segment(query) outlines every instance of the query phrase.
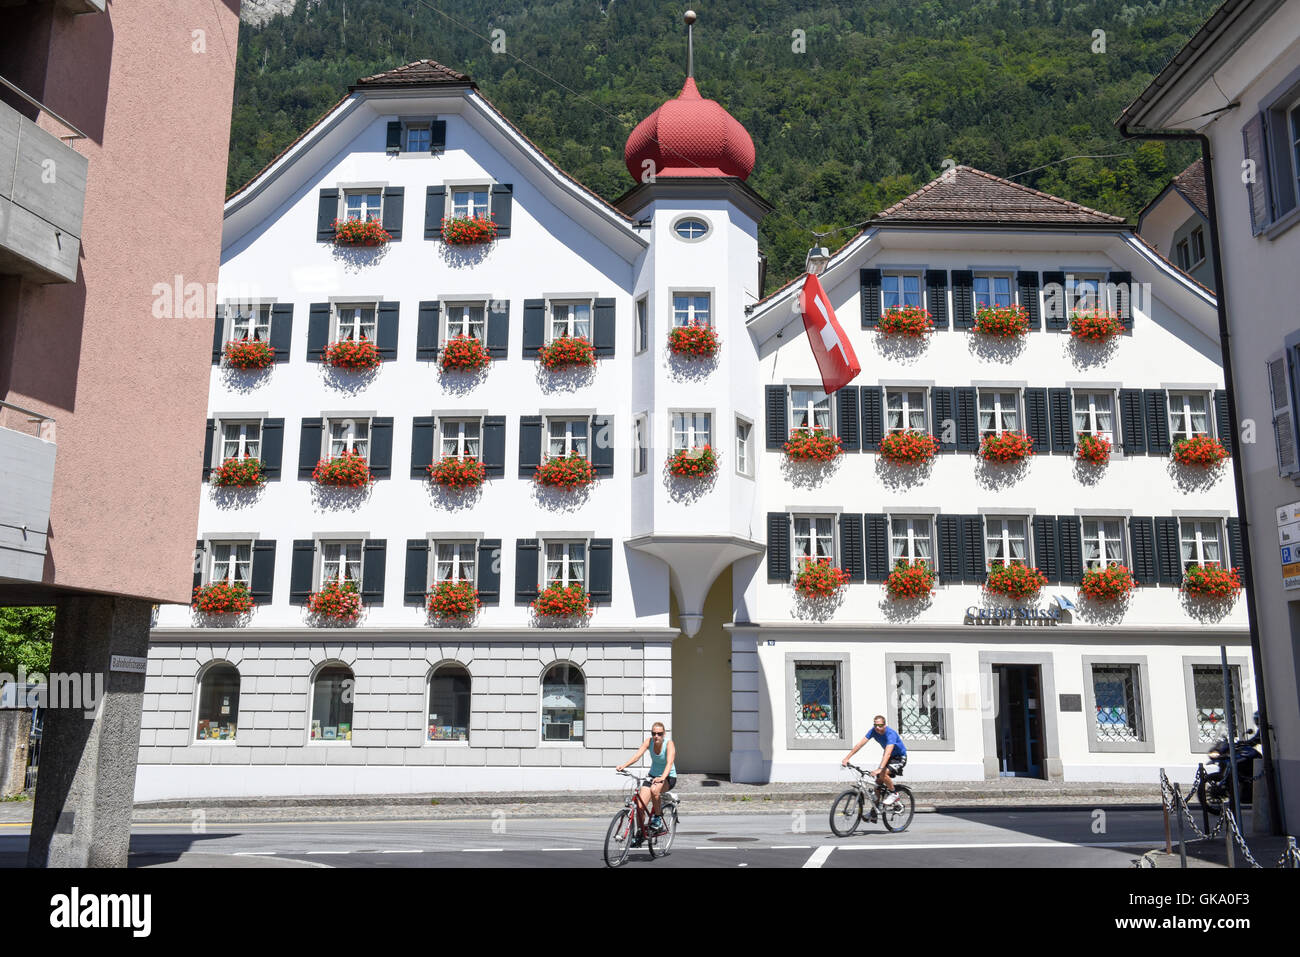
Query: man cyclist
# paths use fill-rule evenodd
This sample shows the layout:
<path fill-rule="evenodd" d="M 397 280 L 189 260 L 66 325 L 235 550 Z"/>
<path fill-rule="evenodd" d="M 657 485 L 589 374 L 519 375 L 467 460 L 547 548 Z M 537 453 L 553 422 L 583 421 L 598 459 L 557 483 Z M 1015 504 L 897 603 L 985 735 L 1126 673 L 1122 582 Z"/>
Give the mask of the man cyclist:
<path fill-rule="evenodd" d="M 664 831 L 661 815 L 661 795 L 665 789 L 671 791 L 676 785 L 675 754 L 675 744 L 666 738 L 665 725 L 661 722 L 654 722 L 648 737 L 631 759 L 616 768 L 619 772 L 635 763 L 649 750 L 651 761 L 649 786 L 641 786 L 640 795 L 642 803 L 651 805 L 650 831 L 657 833 Z M 639 807 L 637 812 L 639 823 L 642 813 Z M 639 837 L 632 846 L 638 846 L 641 842 Z"/>
<path fill-rule="evenodd" d="M 907 762 L 907 752 L 897 732 L 888 726 L 883 715 L 877 715 L 873 720 L 873 728 L 859 741 L 842 761 L 842 766 L 847 766 L 854 754 L 866 744 L 868 740 L 874 740 L 882 746 L 883 752 L 878 769 L 867 772 L 890 792 L 882 801 L 887 806 L 899 800 L 892 779 L 895 774 L 901 773 Z"/>

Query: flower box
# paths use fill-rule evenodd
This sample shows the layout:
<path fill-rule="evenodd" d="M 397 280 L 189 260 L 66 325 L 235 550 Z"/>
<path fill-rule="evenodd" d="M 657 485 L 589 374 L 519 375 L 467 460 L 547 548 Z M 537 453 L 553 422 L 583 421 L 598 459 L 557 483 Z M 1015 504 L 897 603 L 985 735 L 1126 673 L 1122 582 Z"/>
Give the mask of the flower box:
<path fill-rule="evenodd" d="M 354 621 L 359 617 L 361 610 L 361 601 L 356 583 L 352 581 L 335 581 L 327 583 L 320 591 L 310 593 L 306 606 L 310 614 L 325 618 L 349 622 Z"/>
<path fill-rule="evenodd" d="M 235 487 L 255 488 L 262 485 L 266 482 L 261 461 L 257 458 L 245 457 L 232 457 L 226 459 L 221 465 L 212 469 L 210 477 L 211 485 L 230 488 Z"/>
<path fill-rule="evenodd" d="M 573 450 L 568 456 L 550 458 L 538 465 L 533 477 L 537 484 L 571 490 L 584 487 L 592 483 L 596 478 L 594 468 L 586 457 Z"/>
<path fill-rule="evenodd" d="M 446 487 L 461 489 L 475 488 L 481 486 L 486 478 L 486 467 L 479 459 L 471 457 L 462 458 L 447 456 L 427 467 L 432 482 Z"/>
<path fill-rule="evenodd" d="M 356 371 L 378 368 L 383 361 L 375 344 L 370 339 L 362 338 L 354 340 L 340 340 L 327 346 L 323 355 L 323 363 L 338 368 Z"/>
<path fill-rule="evenodd" d="M 843 450 L 841 438 L 830 435 L 826 429 L 793 429 L 783 451 L 790 459 L 822 462 L 831 461 L 840 455 Z"/>
<path fill-rule="evenodd" d="M 1032 447 L 1034 440 L 1025 433 L 1016 431 L 1008 431 L 998 435 L 986 435 L 981 440 L 979 452 L 984 461 L 1003 464 L 1021 462 L 1035 454 Z"/>
<path fill-rule="evenodd" d="M 934 437 L 927 432 L 916 430 L 888 432 L 882 439 L 880 445 L 880 455 L 887 460 L 898 465 L 914 465 L 922 463 L 934 457 L 938 450 L 938 444 Z"/>
<path fill-rule="evenodd" d="M 717 469 L 717 456 L 710 446 L 678 450 L 668 459 L 667 466 L 670 474 L 680 477 L 695 478 L 703 478 L 713 475 Z"/>
<path fill-rule="evenodd" d="M 471 336 L 460 335 L 448 340 L 441 351 L 440 360 L 441 368 L 446 371 L 477 371 L 490 365 L 492 358 L 483 342 Z"/>
<path fill-rule="evenodd" d="M 594 345 L 585 337 L 562 337 L 540 347 L 538 357 L 543 367 L 552 372 L 565 367 L 586 367 L 595 365 Z"/>
<path fill-rule="evenodd" d="M 226 582 L 222 581 L 195 588 L 191 607 L 200 613 L 209 615 L 224 614 L 244 614 L 253 609 L 255 603 L 245 584 L 241 582 Z"/>
<path fill-rule="evenodd" d="M 974 332 L 993 337 L 1002 338 L 1018 337 L 1027 333 L 1029 328 L 1029 314 L 1023 306 L 1011 305 L 1013 306 L 981 306 L 977 311 L 973 327 Z"/>
<path fill-rule="evenodd" d="M 498 227 L 490 215 L 484 216 L 465 217 L 463 216 L 442 218 L 441 229 L 443 241 L 450 245 L 466 246 L 493 242 L 497 237 Z"/>
<path fill-rule="evenodd" d="M 337 220 L 333 223 L 335 234 L 334 242 L 338 245 L 363 246 L 374 246 L 386 244 L 392 237 L 381 225 L 379 219 L 369 219 L 365 220 L 351 219 Z"/>
<path fill-rule="evenodd" d="M 694 358 L 707 358 L 716 355 L 719 349 L 720 341 L 716 331 L 712 326 L 696 323 L 673 328 L 669 333 L 668 340 L 669 349 L 673 354 Z"/>
<path fill-rule="evenodd" d="M 1099 309 L 1072 312 L 1070 320 L 1070 333 L 1073 338 L 1083 341 L 1096 342 L 1104 342 L 1123 334 L 1125 327 L 1119 315 Z"/>
<path fill-rule="evenodd" d="M 801 595 L 808 598 L 833 596 L 849 579 L 848 573 L 831 565 L 828 559 L 819 559 L 815 561 L 806 558 L 801 560 L 801 565 L 794 582 L 794 589 Z"/>
<path fill-rule="evenodd" d="M 1180 440 L 1174 444 L 1171 453 L 1172 459 L 1182 465 L 1190 466 L 1211 467 L 1229 457 L 1229 453 L 1219 441 L 1208 436 L 1197 436 L 1192 438 Z"/>
<path fill-rule="evenodd" d="M 1078 433 L 1076 448 L 1076 455 L 1079 460 L 1097 465 L 1103 465 L 1108 463 L 1112 446 L 1108 439 L 1088 433 Z"/>
<path fill-rule="evenodd" d="M 360 488 L 366 486 L 372 480 L 366 458 L 358 453 L 345 452 L 340 456 L 319 460 L 312 473 L 312 480 L 320 485 L 328 486 Z"/>
<path fill-rule="evenodd" d="M 1103 569 L 1089 569 L 1084 572 L 1079 589 L 1080 594 L 1089 599 L 1100 601 L 1111 601 L 1121 599 L 1130 593 L 1134 587 L 1134 580 L 1131 571 L 1123 565 L 1111 562 Z"/>
<path fill-rule="evenodd" d="M 920 307 L 903 305 L 890 308 L 883 313 L 877 323 L 877 332 L 881 334 L 906 336 L 916 338 L 920 338 L 934 331 L 934 323 L 928 311 Z"/>
<path fill-rule="evenodd" d="M 566 587 L 559 584 L 553 584 L 539 590 L 538 598 L 529 605 L 537 616 L 564 618 L 586 616 L 590 610 L 589 598 L 583 586 L 577 583 Z"/>
<path fill-rule="evenodd" d="M 885 581 L 885 588 L 890 598 L 896 600 L 920 598 L 931 594 L 937 577 L 935 570 L 930 564 L 924 561 L 909 562 L 905 559 L 900 559 Z"/>
<path fill-rule="evenodd" d="M 272 365 L 275 359 L 275 349 L 264 340 L 251 339 L 247 340 L 234 340 L 227 342 L 224 354 L 227 367 L 248 371 L 265 369 Z"/>
<path fill-rule="evenodd" d="M 449 581 L 438 582 L 428 596 L 427 609 L 430 614 L 442 619 L 463 619 L 471 617 L 475 614 L 480 604 L 477 591 L 473 583 L 468 581 Z"/>
<path fill-rule="evenodd" d="M 1185 594 L 1198 598 L 1222 599 L 1235 597 L 1243 587 L 1237 569 L 1225 569 L 1215 565 L 1200 565 L 1192 564 L 1185 570 L 1181 590 Z"/>
<path fill-rule="evenodd" d="M 1015 600 L 1019 600 L 1036 596 L 1047 582 L 1047 577 L 1037 570 L 1017 561 L 1007 565 L 998 562 L 991 565 L 983 588 L 990 593 L 1002 595 Z"/>

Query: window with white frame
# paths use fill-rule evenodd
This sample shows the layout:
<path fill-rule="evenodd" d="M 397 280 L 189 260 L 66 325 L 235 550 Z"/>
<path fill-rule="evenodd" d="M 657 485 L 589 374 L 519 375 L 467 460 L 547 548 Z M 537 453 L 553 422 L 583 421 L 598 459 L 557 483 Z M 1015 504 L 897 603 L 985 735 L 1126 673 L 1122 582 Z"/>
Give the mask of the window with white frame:
<path fill-rule="evenodd" d="M 570 302 L 550 302 L 551 317 L 549 325 L 550 341 L 561 338 L 591 338 L 592 305 L 590 301 L 574 301 Z"/>
<path fill-rule="evenodd" d="M 485 325 L 486 311 L 483 302 L 474 303 L 446 303 L 443 308 L 445 314 L 444 325 L 444 342 L 457 337 L 469 337 L 483 342 L 485 338 Z"/>
<path fill-rule="evenodd" d="M 335 304 L 334 311 L 335 328 L 333 337 L 335 341 L 342 341 L 366 339 L 374 341 L 376 333 L 376 317 L 377 311 L 375 303 L 362 303 L 360 304 Z"/>
<path fill-rule="evenodd" d="M 248 541 L 215 541 L 208 544 L 208 549 L 211 556 L 208 583 L 241 583 L 248 587 L 251 581 L 252 543 Z"/>
<path fill-rule="evenodd" d="M 490 211 L 490 186 L 484 185 L 469 187 L 457 187 L 449 190 L 452 216 L 460 218 L 485 218 Z"/>
<path fill-rule="evenodd" d="M 1020 430 L 1019 398 L 1018 390 L 989 390 L 981 389 L 978 394 L 979 414 L 979 426 L 981 436 L 1001 435 L 1005 432 Z"/>
<path fill-rule="evenodd" d="M 903 388 L 885 388 L 886 404 L 886 429 L 891 432 L 913 430 L 925 431 L 927 414 L 925 399 L 927 391 L 923 388 Z"/>
<path fill-rule="evenodd" d="M 1082 523 L 1082 559 L 1085 570 L 1104 570 L 1110 563 L 1125 564 L 1123 530 L 1123 519 L 1117 518 L 1083 518 Z"/>
<path fill-rule="evenodd" d="M 431 151 L 431 127 L 428 122 L 414 123 L 404 124 L 403 133 L 405 141 L 404 151 L 408 152 L 427 153 Z"/>
<path fill-rule="evenodd" d="M 272 307 L 269 303 L 255 305 L 233 306 L 229 307 L 232 320 L 230 339 L 236 341 L 265 341 L 269 339 Z"/>
<path fill-rule="evenodd" d="M 648 331 L 648 297 L 642 297 L 636 301 L 635 353 L 639 354 L 647 350 L 649 338 Z"/>
<path fill-rule="evenodd" d="M 813 563 L 824 560 L 833 565 L 835 561 L 834 520 L 832 516 L 797 516 L 793 516 L 793 558 L 792 565 L 796 574 L 805 561 Z"/>
<path fill-rule="evenodd" d="M 1094 734 L 1098 742 L 1121 743 L 1138 742 L 1143 739 L 1141 724 L 1141 707 L 1139 695 L 1139 667 L 1133 664 L 1093 663 L 1091 669 L 1095 709 Z"/>
<path fill-rule="evenodd" d="M 1191 565 L 1226 567 L 1222 559 L 1220 524 L 1217 519 L 1199 519 L 1179 518 L 1181 553 L 1182 566 L 1184 571 Z"/>
<path fill-rule="evenodd" d="M 585 586 L 586 554 L 586 543 L 582 541 L 546 541 L 545 546 L 544 588 L 554 585 L 565 587 L 573 585 Z"/>
<path fill-rule="evenodd" d="M 1225 698 L 1222 664 L 1192 664 L 1191 668 L 1194 716 L 1200 744 L 1208 744 L 1227 736 L 1227 702 Z M 1233 697 L 1233 707 L 1239 728 L 1244 721 L 1240 669 L 1238 665 L 1229 664 L 1229 692 Z"/>
<path fill-rule="evenodd" d="M 672 413 L 672 452 L 711 446 L 711 412 L 684 411 Z"/>
<path fill-rule="evenodd" d="M 232 458 L 260 458 L 260 443 L 261 421 L 232 421 L 222 420 L 221 425 L 222 436 L 221 449 L 221 457 L 222 461 Z"/>
<path fill-rule="evenodd" d="M 1205 249 L 1204 232 L 1203 228 L 1198 226 L 1193 231 L 1190 237 L 1191 252 L 1191 263 L 1192 267 L 1198 266 L 1205 260 Z"/>
<path fill-rule="evenodd" d="M 748 476 L 752 474 L 752 423 L 737 416 L 736 421 L 736 470 L 738 474 Z"/>
<path fill-rule="evenodd" d="M 456 418 L 442 418 L 438 419 L 440 456 L 460 459 L 471 458 L 481 458 L 481 420 L 477 418 L 460 419 Z"/>
<path fill-rule="evenodd" d="M 790 391 L 791 414 L 790 420 L 793 428 L 809 431 L 818 430 L 831 432 L 831 401 L 829 396 L 818 388 L 792 387 Z"/>
<path fill-rule="evenodd" d="M 896 661 L 894 666 L 897 707 L 894 725 L 901 736 L 913 741 L 944 741 L 942 671 L 942 663 L 937 661 L 906 662 Z"/>
<path fill-rule="evenodd" d="M 902 561 L 915 562 L 922 561 L 933 567 L 932 530 L 932 521 L 930 517 L 890 516 L 890 547 L 891 567 Z"/>
<path fill-rule="evenodd" d="M 1074 276 L 1073 288 L 1074 296 L 1073 309 L 1080 311 L 1091 311 L 1095 309 L 1107 309 L 1107 303 L 1104 288 L 1104 279 L 1100 274 Z"/>
<path fill-rule="evenodd" d="M 988 567 L 1017 563 L 1028 564 L 1029 560 L 1027 537 L 1027 518 L 1004 518 L 987 516 L 985 520 L 986 538 L 986 558 Z"/>
<path fill-rule="evenodd" d="M 341 218 L 347 220 L 365 221 L 370 220 L 382 220 L 382 190 L 377 188 L 368 190 L 348 190 L 343 193 L 344 214 Z"/>
<path fill-rule="evenodd" d="M 692 325 L 710 326 L 710 295 L 706 293 L 675 293 L 673 297 L 673 325 L 676 327 Z"/>
<path fill-rule="evenodd" d="M 1187 270 L 1191 268 L 1191 255 L 1189 239 L 1182 239 L 1176 245 L 1176 256 L 1177 262 L 1180 268 Z"/>
<path fill-rule="evenodd" d="M 922 306 L 922 286 L 920 273 L 884 273 L 881 278 L 881 306 L 883 311 L 904 306 L 911 306 L 919 308 Z"/>
<path fill-rule="evenodd" d="M 633 475 L 645 474 L 648 469 L 648 458 L 649 454 L 648 441 L 648 419 L 644 413 L 636 416 L 634 420 L 633 453 L 634 457 L 633 468 Z"/>
<path fill-rule="evenodd" d="M 369 443 L 369 419 L 340 418 L 326 420 L 329 447 L 328 452 L 330 458 L 338 458 L 346 453 L 360 456 L 368 459 Z"/>
<path fill-rule="evenodd" d="M 1171 442 L 1209 435 L 1209 394 L 1204 392 L 1172 392 L 1168 392 L 1168 405 Z"/>
<path fill-rule="evenodd" d="M 565 458 L 573 453 L 586 458 L 589 453 L 589 420 L 585 418 L 547 417 L 546 421 L 547 435 L 547 445 L 546 454 L 548 458 Z"/>
<path fill-rule="evenodd" d="M 580 742 L 584 740 L 585 706 L 585 678 L 580 668 L 567 662 L 559 662 L 547 669 L 542 679 L 541 722 L 541 736 L 543 741 Z"/>
<path fill-rule="evenodd" d="M 1074 428 L 1076 436 L 1084 433 L 1105 439 L 1114 445 L 1115 433 L 1114 395 L 1111 391 L 1092 391 L 1076 390 L 1073 394 L 1073 406 Z"/>
<path fill-rule="evenodd" d="M 322 587 L 331 582 L 350 582 L 360 586 L 362 574 L 362 541 L 321 541 L 320 546 L 321 559 L 318 587 Z"/>
<path fill-rule="evenodd" d="M 833 661 L 795 662 L 793 667 L 794 675 L 794 739 L 836 739 L 841 737 L 841 686 L 840 663 Z"/>
<path fill-rule="evenodd" d="M 433 544 L 432 580 L 431 585 L 435 586 L 442 582 L 454 582 L 463 581 L 475 584 L 477 541 L 438 541 Z"/>
<path fill-rule="evenodd" d="M 701 220 L 693 218 L 685 218 L 678 221 L 674 227 L 675 233 L 681 238 L 687 240 L 696 240 L 704 237 L 708 231 L 708 225 Z"/>
<path fill-rule="evenodd" d="M 987 307 L 1007 307 L 1014 304 L 1013 283 L 1011 274 L 976 274 L 973 278 L 973 291 L 976 308 Z"/>

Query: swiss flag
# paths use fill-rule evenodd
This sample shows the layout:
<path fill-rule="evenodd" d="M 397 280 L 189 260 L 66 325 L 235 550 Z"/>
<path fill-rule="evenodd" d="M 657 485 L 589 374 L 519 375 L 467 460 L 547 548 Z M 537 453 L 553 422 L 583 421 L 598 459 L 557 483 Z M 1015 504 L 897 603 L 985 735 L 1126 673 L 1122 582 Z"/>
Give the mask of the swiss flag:
<path fill-rule="evenodd" d="M 829 395 L 851 382 L 861 371 L 861 366 L 838 320 L 828 297 L 816 276 L 810 273 L 805 276 L 799 302 L 807 335 L 821 374 L 824 392 Z"/>

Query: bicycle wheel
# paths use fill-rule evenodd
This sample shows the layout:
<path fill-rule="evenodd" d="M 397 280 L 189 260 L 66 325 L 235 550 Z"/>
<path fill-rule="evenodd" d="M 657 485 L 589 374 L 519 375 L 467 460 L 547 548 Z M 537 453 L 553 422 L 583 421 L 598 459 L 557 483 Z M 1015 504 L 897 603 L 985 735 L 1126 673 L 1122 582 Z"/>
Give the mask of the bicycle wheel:
<path fill-rule="evenodd" d="M 842 793 L 833 804 L 830 816 L 830 827 L 833 833 L 840 837 L 846 837 L 854 833 L 860 822 L 863 810 L 863 803 L 861 794 L 856 789 L 849 789 Z"/>
<path fill-rule="evenodd" d="M 629 853 L 633 827 L 628 808 L 623 808 L 615 815 L 608 828 L 604 844 L 604 860 L 607 866 L 614 867 L 618 866 L 625 862 Z"/>
<path fill-rule="evenodd" d="M 898 797 L 896 801 L 883 807 L 881 816 L 886 829 L 892 832 L 900 832 L 906 829 L 914 816 L 914 801 L 912 793 L 908 787 L 896 785 L 895 790 Z"/>
<path fill-rule="evenodd" d="M 676 806 L 670 809 L 665 808 L 663 812 L 663 821 L 667 832 L 658 838 L 657 851 L 662 856 L 666 856 L 669 852 L 676 834 L 678 819 Z"/>

